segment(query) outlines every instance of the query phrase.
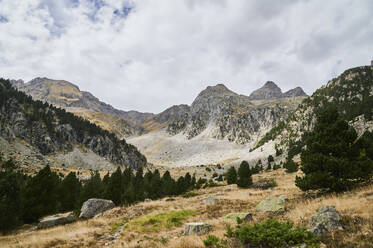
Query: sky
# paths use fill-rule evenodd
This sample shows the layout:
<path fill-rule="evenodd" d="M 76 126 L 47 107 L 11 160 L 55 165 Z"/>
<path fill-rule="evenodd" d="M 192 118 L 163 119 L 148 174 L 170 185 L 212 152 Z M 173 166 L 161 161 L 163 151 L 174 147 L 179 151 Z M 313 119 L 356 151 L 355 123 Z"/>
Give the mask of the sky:
<path fill-rule="evenodd" d="M 36 77 L 66 80 L 93 94 L 101 100 L 123 110 L 134 110 L 157 113 L 173 105 L 185 103 L 190 105 L 199 92 L 208 86 L 222 83 L 237 93 L 248 95 L 267 81 L 273 81 L 284 91 L 299 86 L 309 94 L 348 68 L 369 64 L 373 57 L 373 1 L 369 0 L 270 0 L 70 0 L 0 0 L 0 77 L 28 81 Z"/>

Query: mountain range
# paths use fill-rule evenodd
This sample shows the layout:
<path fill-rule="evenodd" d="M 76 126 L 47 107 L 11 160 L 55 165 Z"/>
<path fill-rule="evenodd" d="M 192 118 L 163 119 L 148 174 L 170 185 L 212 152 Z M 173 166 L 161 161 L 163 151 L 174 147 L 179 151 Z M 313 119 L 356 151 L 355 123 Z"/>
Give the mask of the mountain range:
<path fill-rule="evenodd" d="M 137 147 L 141 153 L 145 155 L 149 162 L 156 165 L 177 167 L 204 164 L 233 164 L 243 160 L 256 161 L 278 153 L 282 155 L 275 159 L 283 160 L 288 153 L 296 155 L 304 145 L 304 137 L 308 131 L 312 130 L 317 112 L 329 105 L 337 106 L 339 110 L 344 116 L 357 130 L 361 134 L 366 130 L 370 130 L 373 126 L 372 120 L 373 92 L 373 75 L 371 66 L 363 66 L 347 70 L 338 77 L 330 81 L 309 97 L 305 93 L 299 86 L 284 93 L 273 81 L 268 81 L 260 88 L 254 91 L 248 96 L 235 93 L 222 84 L 208 87 L 199 93 L 191 105 L 182 104 L 173 106 L 158 114 L 119 110 L 103 102 L 88 92 L 80 91 L 79 87 L 67 81 L 44 78 L 36 78 L 27 83 L 20 80 L 10 81 L 14 87 L 30 96 L 35 100 L 54 105 L 85 119 L 114 134 L 117 139 L 124 139 L 129 143 Z"/>
<path fill-rule="evenodd" d="M 194 165 L 202 163 L 217 163 L 232 159 L 232 150 L 242 152 L 246 151 L 260 138 L 280 121 L 287 117 L 290 112 L 294 110 L 306 95 L 300 87 L 282 93 L 281 89 L 274 83 L 269 81 L 249 96 L 238 94 L 230 90 L 223 83 L 208 87 L 199 94 L 190 106 L 183 104 L 173 106 L 158 114 L 119 110 L 101 101 L 89 92 L 81 91 L 78 86 L 63 80 L 54 80 L 46 78 L 36 78 L 25 84 L 22 80 L 12 80 L 13 86 L 29 95 L 34 99 L 42 101 L 64 109 L 86 119 L 115 134 L 120 139 L 125 138 L 140 149 L 152 164 L 180 166 L 185 165 Z M 214 156 L 217 152 L 220 156 Z"/>

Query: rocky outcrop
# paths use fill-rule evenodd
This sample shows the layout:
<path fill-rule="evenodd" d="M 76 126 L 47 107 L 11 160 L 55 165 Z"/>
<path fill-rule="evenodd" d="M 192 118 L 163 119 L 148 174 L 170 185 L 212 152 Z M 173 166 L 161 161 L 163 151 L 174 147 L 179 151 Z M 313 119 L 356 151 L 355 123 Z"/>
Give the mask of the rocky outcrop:
<path fill-rule="evenodd" d="M 91 218 L 95 217 L 95 216 L 115 207 L 115 204 L 110 200 L 92 198 L 83 203 L 79 217 L 80 218 L 88 219 Z"/>
<path fill-rule="evenodd" d="M 48 155 L 60 152 L 69 152 L 73 150 L 75 146 L 82 146 L 92 151 L 98 155 L 116 164 L 137 169 L 146 164 L 146 158 L 132 145 L 127 144 L 124 140 L 120 140 L 113 135 L 88 122 L 78 118 L 71 114 L 43 103 L 33 101 L 28 97 L 22 93 L 15 90 L 4 82 L 0 83 L 5 87 L 0 87 L 0 91 L 3 100 L 0 105 L 0 136 L 9 141 L 20 139 L 35 147 L 43 155 Z"/>
<path fill-rule="evenodd" d="M 281 198 L 273 197 L 269 197 L 267 198 L 261 202 L 256 206 L 256 210 L 262 212 L 267 212 L 276 213 L 285 211 L 285 200 Z"/>
<path fill-rule="evenodd" d="M 283 93 L 282 97 L 287 98 L 293 97 L 297 97 L 301 96 L 306 97 L 307 95 L 303 90 L 301 87 L 297 87 L 295 88 L 290 90 L 285 92 L 286 93 Z"/>
<path fill-rule="evenodd" d="M 38 229 L 42 229 L 52 227 L 57 225 L 61 225 L 73 222 L 75 221 L 75 218 L 73 214 L 72 213 L 68 213 L 66 214 L 62 215 L 57 215 L 46 217 L 41 220 L 40 221 L 37 226 Z"/>
<path fill-rule="evenodd" d="M 201 222 L 194 222 L 190 223 L 186 223 L 184 228 L 184 232 L 183 235 L 202 235 L 208 233 L 211 229 L 211 225 Z"/>

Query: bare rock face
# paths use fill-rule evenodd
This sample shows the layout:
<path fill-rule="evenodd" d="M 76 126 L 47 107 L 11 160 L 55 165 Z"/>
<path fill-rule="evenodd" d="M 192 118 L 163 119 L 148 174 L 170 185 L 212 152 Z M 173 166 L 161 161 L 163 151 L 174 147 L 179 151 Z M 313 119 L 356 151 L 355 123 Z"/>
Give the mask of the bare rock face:
<path fill-rule="evenodd" d="M 211 229 L 211 225 L 201 222 L 193 222 L 191 223 L 187 223 L 185 224 L 184 233 L 182 234 L 187 235 L 202 235 L 208 233 Z"/>
<path fill-rule="evenodd" d="M 60 225 L 70 223 L 75 221 L 75 218 L 72 213 L 68 213 L 68 214 L 61 215 L 57 215 L 51 216 L 44 218 L 38 223 L 37 228 L 40 229 L 52 227 L 58 225 Z"/>
<path fill-rule="evenodd" d="M 312 232 L 318 235 L 322 235 L 329 232 L 333 230 L 343 230 L 343 228 L 341 222 L 342 219 L 339 213 L 335 208 L 334 206 L 323 206 L 312 216 L 311 217 L 309 221 L 309 226 Z"/>
<path fill-rule="evenodd" d="M 79 218 L 83 218 L 87 219 L 92 218 L 97 215 L 115 207 L 115 204 L 110 200 L 99 199 L 95 198 L 92 198 L 83 203 L 83 205 L 81 209 L 81 213 L 79 216 Z"/>

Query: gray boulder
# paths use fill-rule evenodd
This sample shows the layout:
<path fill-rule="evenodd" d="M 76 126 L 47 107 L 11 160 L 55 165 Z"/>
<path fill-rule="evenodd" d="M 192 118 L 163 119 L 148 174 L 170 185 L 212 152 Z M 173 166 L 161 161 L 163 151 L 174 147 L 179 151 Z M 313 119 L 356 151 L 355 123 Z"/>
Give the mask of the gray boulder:
<path fill-rule="evenodd" d="M 332 230 L 343 230 L 343 228 L 341 222 L 341 217 L 339 213 L 335 208 L 334 206 L 323 206 L 312 216 L 311 217 L 309 221 L 309 225 L 311 232 L 312 232 L 318 235 L 322 235 L 327 233 L 331 231 Z"/>
<path fill-rule="evenodd" d="M 281 198 L 273 197 L 267 197 L 266 199 L 259 203 L 256 207 L 257 211 L 266 212 L 273 212 L 271 213 L 281 212 L 285 211 L 285 200 Z"/>
<path fill-rule="evenodd" d="M 216 198 L 209 196 L 207 197 L 206 197 L 204 201 L 206 205 L 214 205 L 220 202 L 220 200 Z"/>
<path fill-rule="evenodd" d="M 208 223 L 198 222 L 194 222 L 190 223 L 186 223 L 184 228 L 184 232 L 183 235 L 202 235 L 208 233 L 211 229 L 211 225 L 207 224 Z"/>
<path fill-rule="evenodd" d="M 51 227 L 58 225 L 60 225 L 70 223 L 75 221 L 75 218 L 72 213 L 68 213 L 68 214 L 61 215 L 57 215 L 49 216 L 44 218 L 38 223 L 37 228 L 40 229 Z"/>
<path fill-rule="evenodd" d="M 115 204 L 110 200 L 99 199 L 95 198 L 92 198 L 83 203 L 83 204 L 79 218 L 86 218 L 84 219 L 92 218 L 97 215 L 115 207 Z"/>

